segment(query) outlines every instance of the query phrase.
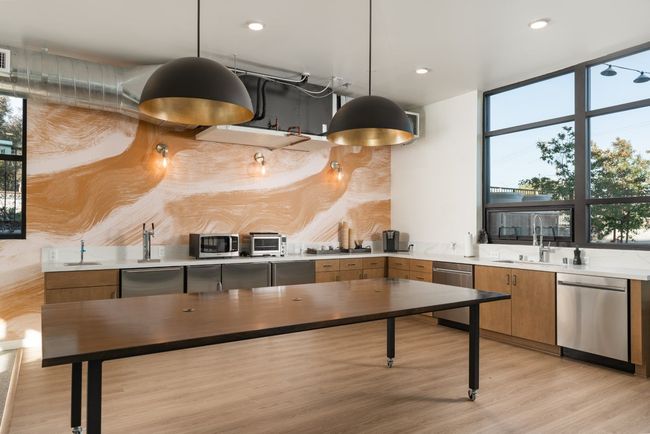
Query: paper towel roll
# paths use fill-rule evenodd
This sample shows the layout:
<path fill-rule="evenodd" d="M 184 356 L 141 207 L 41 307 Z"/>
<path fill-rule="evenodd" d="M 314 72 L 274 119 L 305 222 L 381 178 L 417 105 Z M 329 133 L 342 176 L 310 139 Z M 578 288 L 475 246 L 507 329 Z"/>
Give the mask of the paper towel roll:
<path fill-rule="evenodd" d="M 350 242 L 349 235 L 349 227 L 347 222 L 341 222 L 339 228 L 339 238 L 340 248 L 344 249 L 348 249 L 349 247 Z"/>
<path fill-rule="evenodd" d="M 464 254 L 465 257 L 472 257 L 476 254 L 474 254 L 475 250 L 474 245 L 474 239 L 473 235 L 469 232 L 468 232 L 465 237 Z"/>

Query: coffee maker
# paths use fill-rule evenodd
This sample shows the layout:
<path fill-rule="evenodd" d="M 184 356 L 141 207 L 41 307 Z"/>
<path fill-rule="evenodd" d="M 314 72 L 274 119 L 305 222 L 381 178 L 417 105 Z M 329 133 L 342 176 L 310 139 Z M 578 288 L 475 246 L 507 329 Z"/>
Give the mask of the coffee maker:
<path fill-rule="evenodd" d="M 384 230 L 383 233 L 383 252 L 397 252 L 399 249 L 399 242 L 400 232 L 396 230 Z"/>

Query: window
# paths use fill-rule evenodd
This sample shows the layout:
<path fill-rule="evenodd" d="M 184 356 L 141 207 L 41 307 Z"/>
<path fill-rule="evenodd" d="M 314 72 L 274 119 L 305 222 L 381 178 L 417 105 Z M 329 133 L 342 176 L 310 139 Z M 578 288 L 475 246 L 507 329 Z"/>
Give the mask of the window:
<path fill-rule="evenodd" d="M 534 234 L 543 233 L 545 240 L 553 240 L 559 245 L 571 243 L 592 247 L 633 247 L 650 249 L 650 76 L 643 71 L 650 71 L 650 43 L 591 62 L 587 62 L 546 76 L 487 92 L 484 97 L 484 224 L 491 242 L 510 243 L 530 243 Z"/>
<path fill-rule="evenodd" d="M 15 238 L 25 238 L 25 208 L 26 198 L 25 194 L 26 178 L 25 166 L 26 162 L 26 130 L 25 126 L 26 100 L 5 96 L 0 96 L 0 239 Z"/>

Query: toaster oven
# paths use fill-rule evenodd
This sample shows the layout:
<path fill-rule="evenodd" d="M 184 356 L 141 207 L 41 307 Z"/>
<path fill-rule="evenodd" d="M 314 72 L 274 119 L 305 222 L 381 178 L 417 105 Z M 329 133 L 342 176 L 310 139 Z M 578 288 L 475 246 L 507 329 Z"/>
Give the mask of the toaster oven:
<path fill-rule="evenodd" d="M 286 256 L 286 250 L 287 236 L 278 233 L 266 232 L 250 232 L 250 256 Z"/>
<path fill-rule="evenodd" d="M 189 241 L 189 255 L 197 259 L 221 257 L 234 257 L 239 256 L 239 234 L 190 234 Z"/>

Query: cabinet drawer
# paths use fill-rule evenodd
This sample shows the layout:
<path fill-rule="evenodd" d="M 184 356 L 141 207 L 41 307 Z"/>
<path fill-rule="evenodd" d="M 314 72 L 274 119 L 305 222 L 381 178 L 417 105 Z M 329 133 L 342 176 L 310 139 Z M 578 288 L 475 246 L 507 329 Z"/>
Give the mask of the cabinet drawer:
<path fill-rule="evenodd" d="M 363 262 L 363 269 L 374 269 L 385 268 L 386 260 L 386 258 L 382 257 L 378 257 L 380 258 L 364 258 L 362 262 Z"/>
<path fill-rule="evenodd" d="M 431 273 L 433 268 L 432 265 L 432 261 L 424 260 L 411 259 L 410 262 L 410 271 L 422 272 L 426 272 Z"/>
<path fill-rule="evenodd" d="M 98 287 L 61 288 L 45 290 L 45 304 L 67 302 L 73 302 L 117 298 L 118 294 L 118 286 L 102 286 Z"/>
<path fill-rule="evenodd" d="M 384 268 L 371 268 L 369 269 L 364 269 L 363 272 L 363 278 L 366 279 L 381 278 L 385 277 L 385 272 Z"/>
<path fill-rule="evenodd" d="M 119 271 L 113 269 L 109 270 L 70 271 L 62 272 L 51 272 L 45 273 L 44 280 L 45 289 L 70 288 L 104 286 L 115 286 L 119 285 Z"/>
<path fill-rule="evenodd" d="M 340 280 L 340 276 L 338 271 L 327 271 L 323 272 L 316 272 L 315 275 L 315 282 L 317 283 L 321 283 L 338 281 Z"/>
<path fill-rule="evenodd" d="M 359 269 L 357 270 L 341 270 L 339 273 L 339 280 L 344 281 L 354 280 L 358 280 L 363 278 L 363 271 Z"/>
<path fill-rule="evenodd" d="M 389 268 L 391 268 L 403 270 L 409 270 L 409 258 L 404 258 L 390 257 L 388 262 L 389 264 Z"/>
<path fill-rule="evenodd" d="M 357 258 L 353 259 L 343 259 L 339 260 L 339 268 L 341 271 L 346 270 L 358 270 L 362 269 L 362 262 L 361 258 Z"/>
<path fill-rule="evenodd" d="M 395 278 L 405 279 L 409 279 L 410 277 L 410 273 L 408 270 L 404 270 L 395 268 L 389 268 L 388 273 L 388 277 Z"/>
<path fill-rule="evenodd" d="M 432 282 L 432 272 L 428 272 L 410 271 L 410 277 L 408 277 L 412 280 L 424 281 L 428 282 Z"/>
<path fill-rule="evenodd" d="M 339 269 L 339 262 L 338 258 L 333 260 L 317 260 L 315 263 L 315 271 L 317 272 L 334 271 L 338 271 Z"/>

